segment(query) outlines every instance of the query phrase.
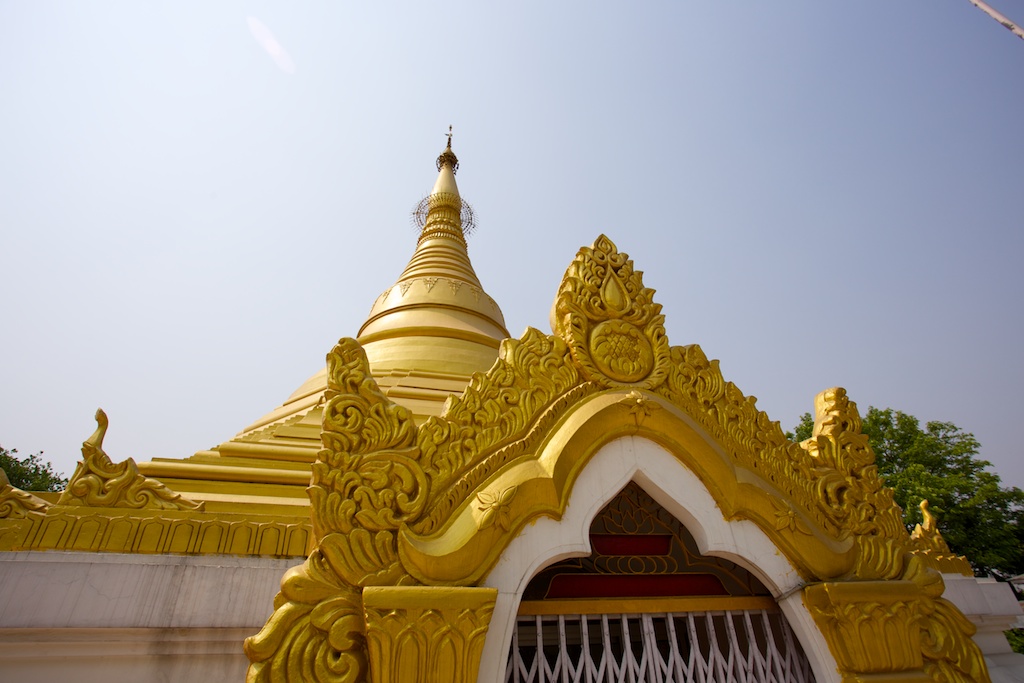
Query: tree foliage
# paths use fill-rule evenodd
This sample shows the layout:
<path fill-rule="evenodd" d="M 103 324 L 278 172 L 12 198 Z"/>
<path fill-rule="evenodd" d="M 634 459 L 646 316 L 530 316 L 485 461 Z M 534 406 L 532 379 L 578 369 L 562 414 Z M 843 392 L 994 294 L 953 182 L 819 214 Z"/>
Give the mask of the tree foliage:
<path fill-rule="evenodd" d="M 972 433 L 965 432 L 951 422 L 927 422 L 923 429 L 917 417 L 888 408 L 884 410 L 870 407 L 863 421 L 863 431 L 869 438 L 880 474 L 894 493 L 895 500 L 903 510 L 903 520 L 909 530 L 922 521 L 919 503 L 925 499 L 929 501 L 929 509 L 937 517 L 941 533 L 953 551 L 966 556 L 978 574 L 992 573 L 1006 577 L 1021 573 L 1024 568 L 1024 492 L 1015 487 L 1004 488 L 998 475 L 989 470 L 991 463 L 979 458 L 980 444 Z M 813 417 L 806 412 L 792 434 L 798 442 L 810 437 L 813 429 Z"/>
<path fill-rule="evenodd" d="M 41 491 L 54 492 L 61 491 L 67 486 L 68 480 L 59 473 L 54 471 L 51 463 L 42 459 L 43 453 L 33 454 L 21 459 L 17 457 L 17 449 L 6 449 L 0 446 L 0 469 L 4 470 L 11 484 L 15 487 L 25 491 Z"/>

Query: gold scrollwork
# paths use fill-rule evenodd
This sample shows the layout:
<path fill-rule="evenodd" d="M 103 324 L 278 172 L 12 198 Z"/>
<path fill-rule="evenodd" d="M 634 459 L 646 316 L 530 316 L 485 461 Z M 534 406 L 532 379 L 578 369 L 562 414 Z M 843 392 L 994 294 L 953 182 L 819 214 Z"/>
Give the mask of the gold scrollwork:
<path fill-rule="evenodd" d="M 414 527 L 423 534 L 431 531 L 492 472 L 510 459 L 524 452 L 533 434 L 543 429 L 551 420 L 545 417 L 550 410 L 563 408 L 568 401 L 593 391 L 593 387 L 580 389 L 581 378 L 569 355 L 567 345 L 557 337 L 546 335 L 533 328 L 528 328 L 522 339 L 507 339 L 502 342 L 496 363 L 486 374 L 474 376 L 461 397 L 451 397 L 441 417 L 432 417 L 420 426 L 417 441 L 424 469 L 430 482 L 431 495 L 430 510 Z"/>
<path fill-rule="evenodd" d="M 894 503 L 892 490 L 885 487 L 874 463 L 875 457 L 868 444 L 868 436 L 861 433 L 861 421 L 855 403 L 849 400 L 843 388 L 833 388 L 820 393 L 815 399 L 816 415 L 812 437 L 802 444 L 814 463 L 811 473 L 816 486 L 816 505 L 842 534 L 846 534 L 904 541 L 907 535 L 899 509 Z"/>
<path fill-rule="evenodd" d="M 0 519 L 23 519 L 34 513 L 45 513 L 50 504 L 46 501 L 11 485 L 6 473 L 3 469 L 0 469 Z"/>
<path fill-rule="evenodd" d="M 990 680 L 983 654 L 971 637 L 977 629 L 950 601 L 939 598 L 923 602 L 923 609 L 927 617 L 922 626 L 922 651 L 925 658 L 925 669 L 935 681 L 943 683 L 972 683 Z"/>
<path fill-rule="evenodd" d="M 188 510 L 202 510 L 205 505 L 184 498 L 159 481 L 142 475 L 133 459 L 129 458 L 115 465 L 101 447 L 108 425 L 108 418 L 102 409 L 97 409 L 95 416 L 98 428 L 82 445 L 82 459 L 71 478 L 67 487 L 58 500 L 57 506 L 84 506 L 143 509 Z"/>
<path fill-rule="evenodd" d="M 897 576 L 902 566 L 903 545 L 908 538 L 890 492 L 879 477 L 866 436 L 860 433 L 860 419 L 855 405 L 841 388 L 828 389 L 816 398 L 816 422 L 813 436 L 800 445 L 788 441 L 777 423 L 756 408 L 755 398 L 744 396 L 735 385 L 723 379 L 717 361 L 709 361 L 698 345 L 671 348 L 672 361 L 665 383 L 654 389 L 702 425 L 743 468 L 760 475 L 789 499 L 805 517 L 839 542 L 852 537 L 862 557 L 857 561 L 865 579 Z M 796 531 L 797 516 L 776 510 L 776 525 Z"/>
<path fill-rule="evenodd" d="M 669 350 L 660 305 L 653 301 L 654 290 L 644 287 L 641 272 L 633 269 L 632 261 L 602 234 L 590 248 L 583 247 L 568 268 L 562 282 L 552 315 L 552 322 L 555 333 L 564 339 L 586 378 L 607 387 L 634 386 L 651 389 L 663 381 L 669 359 Z"/>
<path fill-rule="evenodd" d="M 938 683 L 975 683 L 989 679 L 983 655 L 971 637 L 975 630 L 972 624 L 949 602 L 937 596 L 944 590 L 938 573 L 912 561 L 904 578 L 897 580 L 838 582 L 811 585 L 805 589 L 805 601 L 837 660 L 842 673 L 853 681 L 858 674 L 909 674 L 920 672 L 918 679 L 930 679 Z"/>
<path fill-rule="evenodd" d="M 363 683 L 367 670 L 364 629 L 360 591 L 338 579 L 337 575 L 322 553 L 314 552 L 304 564 L 288 571 L 282 579 L 280 592 L 275 600 L 275 611 L 259 633 L 245 640 L 244 649 L 251 663 L 246 676 L 247 683 L 297 681 L 323 683 Z"/>
<path fill-rule="evenodd" d="M 420 516 L 427 499 L 427 480 L 420 463 L 420 450 L 416 447 L 417 429 L 408 410 L 388 401 L 372 378 L 364 351 L 353 339 L 342 339 L 327 356 L 328 374 L 327 402 L 323 412 L 322 448 L 314 464 L 310 489 L 312 521 L 317 545 L 305 563 L 285 574 L 273 615 L 260 633 L 246 640 L 245 649 L 250 661 L 248 682 L 312 681 L 339 683 L 362 683 L 367 675 L 365 627 L 363 619 L 362 588 L 377 585 L 393 586 L 414 583 L 397 558 L 395 530 Z"/>

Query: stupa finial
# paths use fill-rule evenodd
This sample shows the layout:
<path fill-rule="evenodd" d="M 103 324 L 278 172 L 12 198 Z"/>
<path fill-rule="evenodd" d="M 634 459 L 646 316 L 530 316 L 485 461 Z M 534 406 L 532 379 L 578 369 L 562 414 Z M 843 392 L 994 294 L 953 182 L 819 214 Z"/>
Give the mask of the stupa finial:
<path fill-rule="evenodd" d="M 439 173 L 446 164 L 450 164 L 453 175 L 457 172 L 459 163 L 458 159 L 452 150 L 452 127 L 450 124 L 449 131 L 446 135 L 447 139 L 447 145 L 445 149 L 437 159 L 437 169 Z"/>
<path fill-rule="evenodd" d="M 449 126 L 447 145 L 437 160 L 438 177 L 429 195 L 420 201 L 412 213 L 412 222 L 420 232 L 420 241 L 441 234 L 447 237 L 464 242 L 465 236 L 470 234 L 475 228 L 475 217 L 472 207 L 461 198 L 455 178 L 459 162 L 451 148 L 452 138 L 452 126 Z"/>

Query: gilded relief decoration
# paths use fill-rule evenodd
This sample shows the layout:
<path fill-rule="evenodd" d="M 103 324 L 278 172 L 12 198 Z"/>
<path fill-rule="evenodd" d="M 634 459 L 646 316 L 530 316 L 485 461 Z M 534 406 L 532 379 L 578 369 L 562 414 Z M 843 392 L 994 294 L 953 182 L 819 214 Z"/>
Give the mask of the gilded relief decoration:
<path fill-rule="evenodd" d="M 368 658 L 367 639 L 372 634 L 372 655 L 393 672 L 404 666 L 388 649 L 398 633 L 461 628 L 412 614 L 392 618 L 365 603 L 366 588 L 423 584 L 417 590 L 479 585 L 523 526 L 543 515 L 560 518 L 577 476 L 600 447 L 622 436 L 639 435 L 662 445 L 703 481 L 726 519 L 748 519 L 760 527 L 807 582 L 805 600 L 848 681 L 869 674 L 899 674 L 900 680 L 983 681 L 988 677 L 969 622 L 942 596 L 943 586 L 929 525 L 912 541 L 876 468 L 855 404 L 838 388 L 823 392 L 815 400 L 816 423 L 811 439 L 792 444 L 774 422 L 720 372 L 697 345 L 669 347 L 659 306 L 630 260 L 603 235 L 572 262 L 559 290 L 553 313 L 554 336 L 530 329 L 521 339 L 502 341 L 498 360 L 488 373 L 475 376 L 462 396 L 450 398 L 443 412 L 417 428 L 406 410 L 385 398 L 372 379 L 362 349 L 353 340 L 342 340 L 328 356 L 329 388 L 322 433 L 323 447 L 314 466 L 310 495 L 316 547 L 305 564 L 284 576 L 274 615 L 260 633 L 247 641 L 251 681 L 383 681 Z M 470 652 L 447 643 L 444 652 Z"/>
<path fill-rule="evenodd" d="M 841 673 L 851 678 L 861 673 L 901 675 L 900 680 L 969 683 L 989 680 L 984 658 L 972 638 L 975 628 L 953 604 L 940 597 L 944 589 L 941 576 L 920 557 L 909 556 L 904 576 L 897 580 L 828 582 L 808 586 L 803 593 L 805 601 L 837 660 Z"/>
<path fill-rule="evenodd" d="M 457 683 L 475 683 L 486 634 L 497 596 L 497 590 L 486 588 L 403 587 L 367 587 L 363 593 L 371 683 L 431 683 L 438 681 Z"/>
<path fill-rule="evenodd" d="M 529 327 L 522 338 L 502 341 L 496 363 L 487 374 L 474 376 L 462 397 L 450 397 L 441 417 L 431 417 L 419 429 L 418 441 L 431 491 L 429 509 L 421 520 L 409 526 L 419 534 L 430 535 L 450 518 L 452 510 L 467 499 L 494 472 L 519 457 L 532 453 L 543 434 L 570 404 L 599 390 L 596 385 L 583 381 L 571 360 L 567 345 L 561 340 Z"/>
<path fill-rule="evenodd" d="M 582 248 L 564 276 L 554 307 L 552 322 L 555 334 L 564 339 L 586 378 L 607 387 L 635 386 L 649 388 L 663 381 L 669 360 L 669 349 L 660 305 L 653 301 L 654 290 L 644 287 L 641 272 L 635 270 L 627 255 L 619 252 L 611 241 L 602 234 L 591 248 Z"/>
<path fill-rule="evenodd" d="M 922 639 L 922 615 L 919 608 L 921 594 L 917 586 L 911 581 L 866 581 L 862 582 L 834 582 L 812 585 L 805 590 L 805 601 L 830 645 L 841 671 L 868 674 L 903 674 L 917 672 L 918 676 L 909 680 L 926 681 L 931 679 L 923 670 Z"/>
<path fill-rule="evenodd" d="M 939 531 L 937 518 L 930 512 L 927 499 L 920 503 L 923 519 L 923 524 L 918 524 L 911 536 L 912 552 L 925 558 L 930 566 L 944 573 L 956 573 L 968 576 L 973 576 L 973 570 L 965 556 L 957 556 L 952 552 Z"/>
<path fill-rule="evenodd" d="M 0 469 L 0 519 L 23 519 L 34 513 L 44 513 L 51 504 L 40 498 L 11 485 L 6 473 L 3 469 Z"/>
<path fill-rule="evenodd" d="M 308 522 L 297 517 L 256 516 L 233 510 L 204 511 L 204 505 L 187 499 L 157 480 L 143 476 L 132 458 L 116 465 L 103 450 L 102 444 L 108 425 L 107 415 L 101 410 L 96 412 L 97 429 L 82 445 L 83 457 L 65 490 L 54 505 L 0 482 L 0 550 L 61 550 L 122 553 L 267 555 L 282 557 L 301 557 L 307 553 L 310 531 Z"/>
<path fill-rule="evenodd" d="M 284 576 L 272 616 L 260 633 L 245 640 L 245 650 L 251 662 L 247 681 L 332 681 L 352 683 L 366 681 L 368 671 L 362 590 L 366 586 L 394 586 L 415 583 L 399 563 L 395 545 L 396 528 L 418 517 L 426 501 L 427 481 L 421 465 L 415 426 L 408 410 L 389 401 L 380 391 L 370 374 L 365 354 L 356 341 L 343 338 L 328 355 L 328 386 L 323 416 L 322 449 L 312 467 L 310 494 L 313 528 L 317 545 L 303 565 L 293 568 Z"/>
<path fill-rule="evenodd" d="M 115 465 L 101 447 L 108 425 L 108 419 L 103 410 L 97 409 L 95 416 L 98 428 L 82 445 L 82 459 L 71 478 L 67 487 L 58 500 L 57 506 L 80 506 L 175 510 L 201 510 L 203 505 L 184 498 L 160 482 L 142 475 L 132 458 Z"/>

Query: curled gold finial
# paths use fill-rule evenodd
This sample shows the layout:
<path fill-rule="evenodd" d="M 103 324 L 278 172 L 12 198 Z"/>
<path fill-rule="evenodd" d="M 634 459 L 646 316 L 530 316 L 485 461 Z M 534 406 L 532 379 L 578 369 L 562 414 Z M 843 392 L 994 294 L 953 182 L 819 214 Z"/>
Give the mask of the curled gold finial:
<path fill-rule="evenodd" d="M 923 531 L 930 533 L 935 533 L 937 530 L 937 520 L 934 514 L 930 512 L 928 500 L 924 498 L 919 505 L 923 519 Z"/>
<path fill-rule="evenodd" d="M 103 440 L 109 425 L 108 417 L 102 409 L 97 409 L 95 416 L 97 427 L 93 434 L 82 444 L 82 458 L 68 484 L 58 500 L 58 505 L 115 508 L 179 510 L 202 510 L 205 504 L 186 499 L 157 480 L 143 476 L 132 458 L 115 464 L 103 450 Z"/>
<path fill-rule="evenodd" d="M 107 416 L 102 408 L 98 408 L 95 413 L 94 418 L 97 423 L 97 427 L 93 434 L 86 440 L 83 445 L 88 444 L 98 451 L 102 452 L 103 440 L 108 427 L 109 421 Z"/>
<path fill-rule="evenodd" d="M 451 147 L 452 139 L 452 127 L 450 124 L 449 131 L 446 135 L 448 139 L 446 148 L 437 159 L 436 164 L 439 173 L 445 164 L 450 164 L 453 174 L 457 173 L 459 162 Z"/>

